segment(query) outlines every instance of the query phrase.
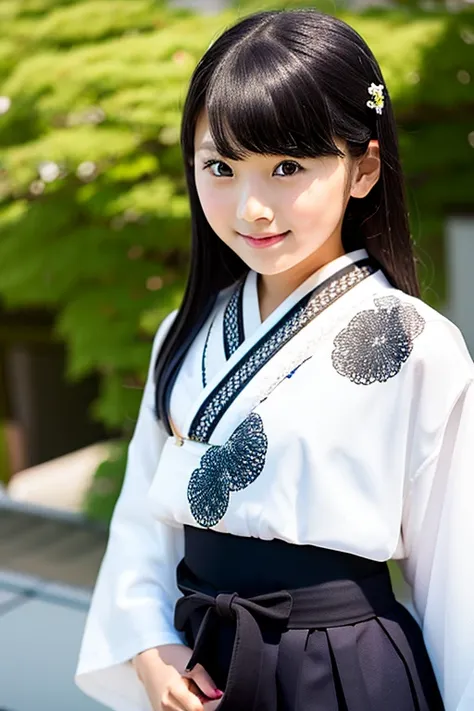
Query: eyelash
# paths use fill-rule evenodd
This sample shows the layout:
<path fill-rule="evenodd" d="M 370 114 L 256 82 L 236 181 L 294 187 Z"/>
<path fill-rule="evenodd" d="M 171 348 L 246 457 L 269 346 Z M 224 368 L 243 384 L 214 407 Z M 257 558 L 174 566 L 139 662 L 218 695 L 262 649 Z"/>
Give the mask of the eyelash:
<path fill-rule="evenodd" d="M 278 164 L 275 170 L 284 164 L 288 164 L 296 166 L 299 169 L 293 173 L 289 175 L 279 175 L 276 177 L 292 177 L 297 174 L 305 170 L 297 161 L 293 160 L 285 160 Z M 210 159 L 205 162 L 203 166 L 203 170 L 208 169 L 214 165 L 221 164 L 226 165 L 225 162 L 217 159 Z M 222 176 L 216 175 L 213 172 L 214 177 L 233 177 L 226 175 Z"/>

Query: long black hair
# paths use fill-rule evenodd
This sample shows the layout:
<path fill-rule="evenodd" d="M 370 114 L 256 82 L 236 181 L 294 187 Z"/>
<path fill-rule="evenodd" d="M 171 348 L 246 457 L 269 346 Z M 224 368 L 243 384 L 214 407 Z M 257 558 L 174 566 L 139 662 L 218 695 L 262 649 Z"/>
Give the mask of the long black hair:
<path fill-rule="evenodd" d="M 409 229 L 395 120 L 388 92 L 384 92 L 384 105 L 381 115 L 367 105 L 370 84 L 385 84 L 379 65 L 365 42 L 355 30 L 339 19 L 310 9 L 262 12 L 246 17 L 227 30 L 211 45 L 198 64 L 192 76 L 183 112 L 181 140 L 192 219 L 192 244 L 189 276 L 182 304 L 161 348 L 155 368 L 156 394 L 156 413 L 170 434 L 169 401 L 172 386 L 187 350 L 210 313 L 219 291 L 235 282 L 248 271 L 247 265 L 219 239 L 205 218 L 197 193 L 194 174 L 194 140 L 197 121 L 203 110 L 207 111 L 211 134 L 220 155 L 236 161 L 251 153 L 305 157 L 342 154 L 334 138 L 344 139 L 351 157 L 364 156 L 371 138 L 379 141 L 381 161 L 380 179 L 364 199 L 349 199 L 342 226 L 343 245 L 346 251 L 364 247 L 394 286 L 412 295 L 420 295 Z"/>

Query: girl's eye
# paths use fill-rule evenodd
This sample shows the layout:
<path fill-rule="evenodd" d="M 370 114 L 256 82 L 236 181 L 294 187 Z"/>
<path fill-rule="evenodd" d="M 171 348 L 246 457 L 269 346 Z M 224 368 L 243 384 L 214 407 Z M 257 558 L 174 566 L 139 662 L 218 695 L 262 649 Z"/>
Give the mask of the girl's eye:
<path fill-rule="evenodd" d="M 291 176 L 305 169 L 299 164 L 299 163 L 295 161 L 285 160 L 276 167 L 274 174 L 276 175 L 285 177 L 286 176 Z"/>
<path fill-rule="evenodd" d="M 205 162 L 204 169 L 210 169 L 211 174 L 217 177 L 232 177 L 233 173 L 231 168 L 227 164 L 222 161 L 214 159 L 212 159 Z"/>
<path fill-rule="evenodd" d="M 223 161 L 215 159 L 210 159 L 204 163 L 203 169 L 209 169 L 212 175 L 216 177 L 233 177 L 233 173 L 231 167 Z M 282 177 L 289 177 L 305 169 L 296 161 L 292 160 L 285 160 L 278 165 L 273 174 Z"/>

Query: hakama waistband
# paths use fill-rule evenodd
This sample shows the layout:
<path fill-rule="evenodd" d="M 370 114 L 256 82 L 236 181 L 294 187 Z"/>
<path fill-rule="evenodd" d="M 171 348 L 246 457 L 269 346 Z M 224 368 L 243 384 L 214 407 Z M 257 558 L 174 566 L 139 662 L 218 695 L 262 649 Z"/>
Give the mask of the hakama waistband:
<path fill-rule="evenodd" d="M 276 711 L 281 708 L 305 711 L 312 709 L 363 711 L 379 707 L 382 698 L 385 711 L 442 711 L 443 705 L 419 626 L 409 613 L 394 597 L 387 564 L 312 546 L 300 547 L 278 541 L 264 541 L 190 528 L 186 532 L 185 556 L 177 568 L 177 584 L 183 595 L 175 606 L 175 627 L 184 633 L 194 651 L 188 665 L 189 671 L 198 663 L 208 670 L 224 691 L 218 711 Z M 298 702 L 281 702 L 282 687 L 285 695 L 298 696 Z M 286 579 L 288 587 L 275 585 Z"/>
<path fill-rule="evenodd" d="M 220 593 L 214 596 L 204 593 L 195 585 L 184 561 L 178 566 L 178 585 L 184 596 L 178 600 L 175 610 L 175 627 L 182 632 L 195 612 L 201 615 L 202 620 L 188 667 L 190 671 L 198 662 L 206 666 L 206 660 L 217 643 L 216 633 L 222 620 L 230 621 L 235 627 L 235 636 L 224 696 L 219 707 L 221 711 L 238 711 L 256 709 L 260 711 L 273 711 L 274 706 L 265 690 L 275 685 L 275 666 L 270 663 L 267 655 L 264 662 L 265 645 L 262 632 L 269 625 L 276 633 L 291 629 L 301 629 L 339 627 L 358 623 L 389 612 L 390 608 L 397 604 L 392 590 L 388 571 L 358 581 L 346 580 L 331 581 L 310 587 L 243 598 L 236 593 Z"/>

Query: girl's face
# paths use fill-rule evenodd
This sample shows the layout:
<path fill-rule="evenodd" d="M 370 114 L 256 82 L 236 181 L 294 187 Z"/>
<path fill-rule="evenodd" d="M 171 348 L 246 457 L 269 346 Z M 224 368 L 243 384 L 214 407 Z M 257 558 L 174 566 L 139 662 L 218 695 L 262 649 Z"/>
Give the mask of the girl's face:
<path fill-rule="evenodd" d="M 286 156 L 251 154 L 243 160 L 235 161 L 220 156 L 214 147 L 206 116 L 204 112 L 198 121 L 195 137 L 195 178 L 198 195 L 205 215 L 212 229 L 252 270 L 268 276 L 294 269 L 310 273 L 343 253 L 341 234 L 342 219 L 351 193 L 352 161 L 347 155 L 343 158 L 337 156 L 297 159 Z M 337 145 L 344 151 L 343 142 Z"/>

